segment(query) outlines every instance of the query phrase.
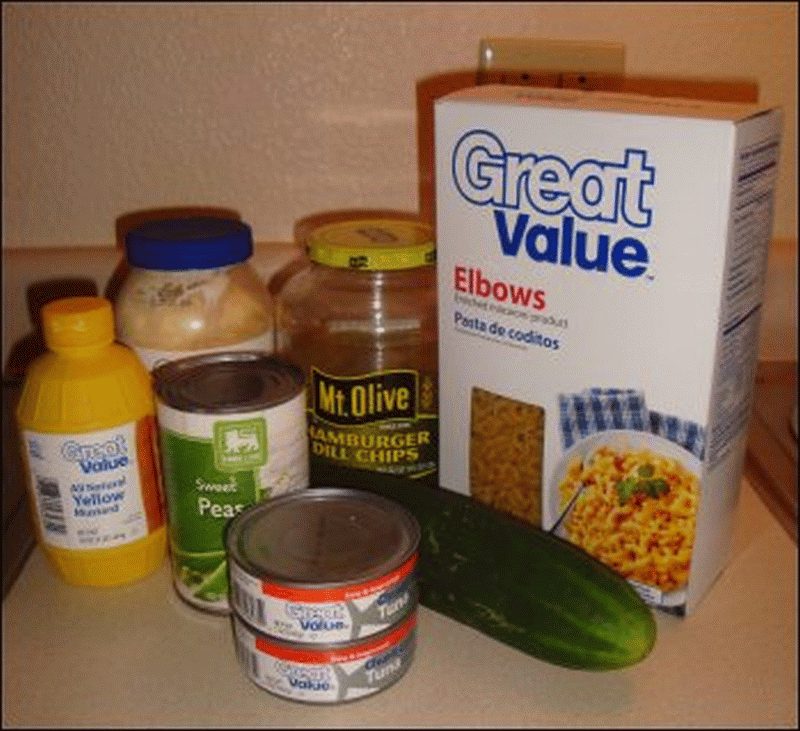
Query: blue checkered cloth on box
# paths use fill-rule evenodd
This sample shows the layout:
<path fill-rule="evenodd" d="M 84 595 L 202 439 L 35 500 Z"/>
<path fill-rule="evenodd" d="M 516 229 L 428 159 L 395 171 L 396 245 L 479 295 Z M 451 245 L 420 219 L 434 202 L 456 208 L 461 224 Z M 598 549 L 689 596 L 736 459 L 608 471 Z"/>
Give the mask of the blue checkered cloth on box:
<path fill-rule="evenodd" d="M 661 414 L 650 410 L 650 431 L 655 434 L 674 442 L 693 454 L 702 461 L 705 453 L 705 430 L 694 422 L 680 419 L 676 416 Z"/>
<path fill-rule="evenodd" d="M 597 432 L 612 429 L 626 429 L 650 432 L 674 442 L 702 459 L 705 451 L 705 432 L 697 424 L 671 416 L 648 410 L 643 392 L 630 389 L 609 389 L 593 388 L 577 393 L 559 395 L 559 403 L 562 443 L 565 450 L 577 442 Z"/>

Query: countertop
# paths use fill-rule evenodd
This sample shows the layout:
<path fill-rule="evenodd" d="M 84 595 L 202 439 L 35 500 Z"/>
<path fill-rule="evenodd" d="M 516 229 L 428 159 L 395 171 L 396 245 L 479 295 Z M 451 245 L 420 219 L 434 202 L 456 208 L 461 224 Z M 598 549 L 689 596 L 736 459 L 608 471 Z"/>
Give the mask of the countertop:
<path fill-rule="evenodd" d="M 745 463 L 746 473 L 752 485 L 770 511 L 797 543 L 798 500 L 797 479 L 797 435 L 792 431 L 791 419 L 797 408 L 797 360 L 759 362 L 753 396 L 753 409 L 748 436 L 747 458 Z"/>
<path fill-rule="evenodd" d="M 623 671 L 599 672 L 574 671 L 546 664 L 423 607 L 419 609 L 419 644 L 416 658 L 404 678 L 379 694 L 343 705 L 310 706 L 272 696 L 249 681 L 236 663 L 229 619 L 205 615 L 182 603 L 171 588 L 168 563 L 142 582 L 117 589 L 89 589 L 66 586 L 52 573 L 38 546 L 3 602 L 3 727 L 440 727 L 797 727 L 797 547 L 745 480 L 737 510 L 733 559 L 693 615 L 685 619 L 657 612 L 658 641 L 649 658 Z"/>

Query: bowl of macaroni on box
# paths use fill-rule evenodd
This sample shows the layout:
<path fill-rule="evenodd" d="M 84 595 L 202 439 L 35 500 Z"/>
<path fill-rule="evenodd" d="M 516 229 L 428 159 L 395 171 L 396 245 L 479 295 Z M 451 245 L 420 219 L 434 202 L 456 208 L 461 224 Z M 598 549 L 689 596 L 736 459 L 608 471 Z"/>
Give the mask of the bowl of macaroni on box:
<path fill-rule="evenodd" d="M 435 153 L 440 401 L 440 484 L 570 540 L 626 576 L 649 604 L 680 614 L 691 613 L 729 560 L 732 524 L 744 460 L 754 379 L 781 126 L 780 110 L 759 106 L 573 90 L 485 85 L 458 91 L 435 102 Z"/>
<path fill-rule="evenodd" d="M 701 462 L 694 454 L 666 438 L 642 431 L 630 430 L 604 430 L 582 440 L 567 451 L 554 469 L 546 497 L 551 514 L 560 518 L 551 528 L 556 534 L 576 544 L 623 575 L 653 604 L 661 606 L 680 606 L 684 604 L 695 531 L 701 469 Z"/>

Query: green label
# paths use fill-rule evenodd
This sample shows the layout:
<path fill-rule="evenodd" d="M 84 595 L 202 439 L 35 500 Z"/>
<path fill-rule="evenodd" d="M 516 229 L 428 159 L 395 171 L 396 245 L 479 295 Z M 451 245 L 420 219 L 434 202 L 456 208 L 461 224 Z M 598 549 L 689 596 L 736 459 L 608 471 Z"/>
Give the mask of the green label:
<path fill-rule="evenodd" d="M 312 367 L 313 409 L 315 414 L 329 423 L 346 426 L 367 424 L 392 419 L 414 419 L 417 415 L 417 374 L 413 371 L 393 371 L 377 373 L 359 377 L 332 377 Z"/>
<path fill-rule="evenodd" d="M 214 444 L 215 466 L 220 470 L 226 472 L 236 472 L 246 469 L 256 468 L 266 464 L 268 456 L 267 447 L 266 422 L 262 417 L 239 421 L 221 421 L 214 424 Z"/>
<path fill-rule="evenodd" d="M 309 429 L 309 446 L 311 455 L 338 465 L 418 478 L 437 470 L 438 440 L 438 418 L 435 413 L 436 397 L 435 381 L 431 375 L 420 376 L 416 371 L 401 370 L 372 373 L 356 377 L 334 377 L 312 367 L 312 390 L 308 415 Z"/>
<path fill-rule="evenodd" d="M 198 600 L 211 602 L 223 599 L 227 593 L 225 566 L 224 532 L 231 519 L 254 503 L 270 496 L 260 486 L 258 467 L 266 461 L 266 428 L 263 418 L 241 421 L 219 422 L 214 425 L 213 438 L 190 437 L 164 429 L 160 430 L 165 494 L 174 574 Z"/>

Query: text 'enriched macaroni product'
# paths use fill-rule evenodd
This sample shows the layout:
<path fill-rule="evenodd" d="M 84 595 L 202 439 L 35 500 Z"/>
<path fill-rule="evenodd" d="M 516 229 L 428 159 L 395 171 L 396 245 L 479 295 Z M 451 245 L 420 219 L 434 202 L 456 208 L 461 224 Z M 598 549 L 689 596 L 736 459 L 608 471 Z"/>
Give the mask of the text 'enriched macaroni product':
<path fill-rule="evenodd" d="M 435 115 L 440 405 L 440 485 L 474 497 L 575 543 L 625 576 L 648 603 L 682 614 L 691 612 L 725 565 L 743 463 L 754 378 L 779 145 L 780 112 L 748 105 L 503 85 L 467 88 L 437 101 Z"/>

